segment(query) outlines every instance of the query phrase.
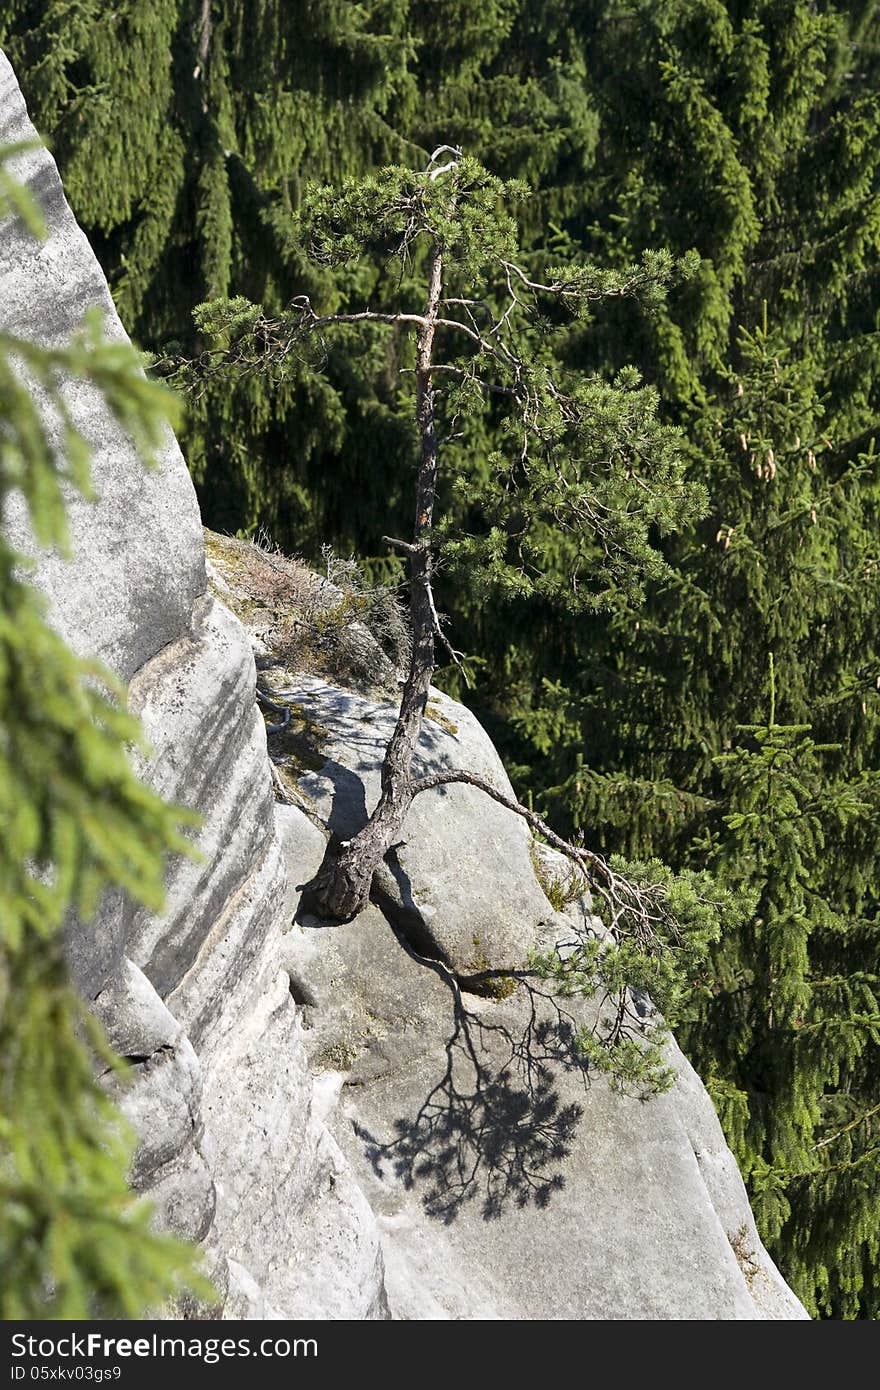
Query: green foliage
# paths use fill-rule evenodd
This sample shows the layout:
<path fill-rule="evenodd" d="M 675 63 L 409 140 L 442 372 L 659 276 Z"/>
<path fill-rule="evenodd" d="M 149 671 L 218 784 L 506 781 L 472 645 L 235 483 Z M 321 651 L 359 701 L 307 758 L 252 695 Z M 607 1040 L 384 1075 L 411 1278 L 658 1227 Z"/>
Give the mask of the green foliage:
<path fill-rule="evenodd" d="M 709 948 L 739 921 L 743 907 L 743 894 L 721 889 L 709 874 L 686 871 L 676 876 L 657 860 L 639 863 L 615 857 L 610 860 L 611 890 L 596 894 L 596 904 L 605 933 L 598 934 L 593 923 L 572 930 L 572 938 L 551 951 L 534 955 L 530 963 L 540 978 L 551 981 L 555 993 L 563 998 L 580 997 L 598 1006 L 596 1021 L 579 1027 L 574 1046 L 594 1070 L 606 1075 L 615 1090 L 660 1094 L 675 1081 L 662 1047 L 698 980 L 705 979 Z M 660 1009 L 666 1019 L 655 1016 Z"/>
<path fill-rule="evenodd" d="M 391 107 L 414 104 L 413 39 L 407 31 L 408 0 L 316 0 L 160 0 L 146 7 L 138 0 L 108 6 L 93 0 L 10 0 L 0 10 L 0 43 L 17 69 L 36 127 L 50 139 L 74 210 L 102 261 L 122 319 L 136 337 L 161 356 L 175 343 L 188 354 L 196 348 L 191 311 L 199 301 L 242 293 L 278 314 L 302 279 L 304 256 L 290 239 L 290 215 L 299 203 L 301 180 L 361 172 L 373 162 L 408 156 L 410 148 L 391 120 Z M 295 388 L 252 379 L 233 392 L 217 387 L 190 411 L 182 437 L 207 523 L 222 531 L 254 533 L 262 523 L 281 540 L 291 541 L 290 515 L 308 528 L 312 556 L 331 533 L 345 551 L 350 539 L 314 507 L 314 480 L 326 475 L 327 452 L 347 431 L 342 403 L 363 395 L 343 365 L 328 381 L 317 375 Z M 388 441 L 374 430 L 363 439 L 361 459 L 381 459 Z M 337 520 L 352 491 L 349 477 L 328 504 Z M 279 466 L 289 455 L 296 467 Z"/>
<path fill-rule="evenodd" d="M 476 593 L 492 587 L 510 598 L 534 595 L 576 609 L 611 605 L 625 592 L 633 601 L 641 597 L 643 581 L 666 574 L 666 565 L 653 539 L 693 520 L 706 504 L 702 488 L 683 489 L 680 442 L 677 432 L 658 423 L 656 390 L 642 386 L 636 373 L 621 372 L 613 382 L 571 378 L 564 400 L 555 379 L 540 362 L 527 368 L 525 383 L 535 416 L 539 419 L 540 449 L 530 447 L 531 426 L 512 418 L 505 422 L 506 449 L 489 455 L 488 472 L 479 488 L 471 474 L 456 477 L 452 494 L 478 510 L 484 520 L 481 534 L 458 537 L 454 518 L 445 525 L 444 556 L 453 574 L 471 573 Z M 450 405 L 463 414 L 468 398 L 464 393 L 451 393 Z"/>
<path fill-rule="evenodd" d="M 879 4 L 807 5 L 791 0 L 531 0 L 393 0 L 389 3 L 212 3 L 207 66 L 196 60 L 199 6 L 158 4 L 137 31 L 152 55 L 135 65 L 118 61 L 133 5 L 8 0 L 0 27 L 39 121 L 52 133 L 77 213 L 86 223 L 124 309 L 151 348 L 196 352 L 189 310 L 208 295 L 242 295 L 276 317 L 304 287 L 323 312 L 402 303 L 414 280 L 396 261 L 316 268 L 291 230 L 303 183 L 419 162 L 446 140 L 535 192 L 515 208 L 527 274 L 546 281 L 577 266 L 620 275 L 654 246 L 700 261 L 686 282 L 643 314 L 628 296 L 612 297 L 556 338 L 551 366 L 608 382 L 629 361 L 661 399 L 660 421 L 685 431 L 690 484 L 710 497 L 706 519 L 661 541 L 643 607 L 633 612 L 637 588 L 571 608 L 557 583 L 572 565 L 572 551 L 548 525 L 540 569 L 545 588 L 520 585 L 498 459 L 510 457 L 499 410 L 481 410 L 451 454 L 444 513 L 472 542 L 509 601 L 491 603 L 459 573 L 439 593 L 476 686 L 468 695 L 454 666 L 442 673 L 446 687 L 472 701 L 519 781 L 561 828 L 583 827 L 605 850 L 699 868 L 725 828 L 733 764 L 715 761 L 743 743 L 738 726 L 766 721 L 768 654 L 775 653 L 781 721 L 812 728 L 817 787 L 848 804 L 877 767 L 877 471 L 872 445 L 880 403 L 876 314 L 880 201 Z M 254 375 L 210 388 L 189 410 L 188 445 L 208 523 L 232 531 L 265 525 L 286 547 L 316 557 L 323 541 L 377 560 L 382 533 L 405 534 L 411 504 L 403 462 L 413 454 L 405 355 L 390 328 L 336 336 L 325 356 L 283 376 Z M 810 1177 L 768 1166 L 746 1135 L 750 1101 L 716 1062 L 710 983 L 695 994 L 690 1056 L 712 1085 L 729 1138 L 763 1210 L 781 1190 L 792 1208 L 772 1249 L 810 1305 L 842 1317 L 877 1315 L 877 1212 L 871 1193 L 877 1086 L 866 1070 L 809 1101 L 823 1113 Z M 877 826 L 870 816 L 821 813 L 822 848 L 800 852 L 810 891 L 848 923 L 846 950 L 830 973 L 846 981 L 877 974 Z M 220 284 L 227 246 L 221 222 L 192 214 L 218 178 L 220 148 L 233 226 L 228 286 Z M 846 1048 L 834 1025 L 838 985 L 812 993 L 832 1052 Z M 750 972 L 754 937 L 742 927 L 731 938 L 739 972 Z M 528 330 L 533 348 L 544 343 L 540 321 Z M 790 1107 L 783 1087 L 773 1088 L 772 1105 Z"/>
<path fill-rule="evenodd" d="M 314 260 L 331 265 L 377 256 L 397 260 L 408 274 L 400 305 L 316 314 L 307 295 L 295 296 L 288 314 L 272 321 L 242 297 L 198 306 L 196 324 L 212 340 L 201 360 L 185 364 L 178 380 L 198 387 L 227 365 L 246 375 L 298 371 L 310 352 L 326 353 L 326 338 L 354 327 L 395 334 L 394 353 L 405 360 L 404 333 L 412 334 L 425 304 L 428 257 L 442 256 L 443 294 L 432 362 L 440 420 L 454 439 L 457 429 L 467 440 L 490 418 L 502 448 L 491 454 L 482 477 L 464 468 L 455 477 L 444 452 L 441 470 L 453 504 L 436 530 L 440 562 L 454 575 L 464 571 L 477 589 L 498 590 L 509 596 L 536 594 L 577 608 L 606 606 L 624 592 L 636 598 L 644 581 L 667 573 L 654 539 L 697 518 L 706 500 L 702 487 L 684 484 L 679 434 L 658 421 L 658 394 L 629 367 L 609 381 L 569 372 L 552 356 L 555 312 L 576 320 L 610 297 L 643 298 L 650 309 L 663 302 L 669 281 L 692 272 L 691 257 L 677 264 L 666 254 L 645 255 L 640 265 L 612 272 L 574 263 L 542 283 L 531 281 L 519 267 L 516 225 L 504 209 L 505 199 L 523 196 L 521 186 L 501 183 L 473 160 L 449 150 L 437 152 L 422 173 L 391 166 L 363 179 L 306 189 L 297 224 Z M 462 512 L 479 516 L 479 531 L 462 531 Z"/>
<path fill-rule="evenodd" d="M 124 692 L 109 672 L 77 657 L 47 623 L 45 600 L 22 576 L 29 563 L 0 537 L 0 1117 L 0 1312 L 4 1318 L 140 1316 L 186 1286 L 209 1292 L 194 1273 L 194 1257 L 185 1246 L 149 1231 L 149 1208 L 135 1200 L 124 1181 L 133 1141 L 96 1076 L 96 1065 L 117 1065 L 67 979 L 62 957 L 62 932 L 71 909 L 87 920 L 105 889 L 115 884 L 158 911 L 164 902 L 163 853 L 193 851 L 181 828 L 195 823 L 192 814 L 164 804 L 134 777 L 127 748 L 140 739 L 138 724 L 124 709 Z M 22 496 L 36 541 L 65 548 L 64 483 L 89 495 L 89 447 L 72 422 L 63 392 L 65 381 L 88 382 L 100 389 L 111 411 L 145 452 L 157 446 L 174 403 L 167 390 L 145 379 L 138 354 L 127 345 L 106 341 L 94 316 L 66 347 L 50 349 L 0 333 L 0 510 L 14 492 Z M 38 231 L 35 210 L 7 172 L 0 218 L 16 213 Z"/>
<path fill-rule="evenodd" d="M 321 265 L 340 265 L 375 254 L 387 254 L 406 259 L 415 240 L 424 236 L 441 250 L 445 260 L 458 264 L 466 277 L 476 277 L 485 266 L 516 253 L 516 227 L 503 204 L 526 195 L 525 186 L 497 179 L 471 157 L 458 160 L 454 174 L 455 198 L 450 199 L 450 178 L 436 177 L 434 171 L 417 172 L 392 165 L 365 177 L 347 179 L 340 185 L 319 185 L 308 188 L 293 231 L 307 244 L 310 256 Z"/>
<path fill-rule="evenodd" d="M 94 1075 L 96 1064 L 120 1069 L 91 1017 L 69 987 L 57 934 L 35 936 L 13 952 L 4 943 L 0 1013 L 0 1089 L 3 1105 L 0 1120 L 0 1196 L 4 1213 L 0 1222 L 0 1307 L 4 1319 L 88 1319 L 96 1317 L 141 1317 L 187 1286 L 210 1299 L 211 1288 L 194 1274 L 193 1256 L 185 1245 L 151 1230 L 149 1204 L 134 1199 L 125 1179 L 134 1137 Z"/>
<path fill-rule="evenodd" d="M 673 540 L 666 553 L 673 575 L 656 586 L 638 617 L 622 609 L 587 635 L 568 681 L 543 687 L 537 712 L 521 706 L 516 719 L 541 754 L 549 786 L 543 802 L 559 821 L 594 826 L 605 847 L 658 854 L 671 864 L 708 866 L 721 882 L 754 895 L 751 909 L 714 951 L 711 979 L 696 989 L 678 1034 L 716 1099 L 729 1140 L 746 1175 L 763 1236 L 808 1307 L 827 1315 L 854 1317 L 876 1306 L 873 1256 L 880 1218 L 865 1189 L 874 1156 L 878 949 L 876 872 L 878 821 L 877 475 L 874 450 L 849 456 L 824 429 L 831 402 L 819 399 L 817 366 L 764 324 L 739 334 L 734 365 L 693 421 L 692 473 L 709 484 L 712 511 L 696 531 Z M 843 1142 L 852 1156 L 841 1163 L 832 1136 L 852 1122 Z M 767 684 L 770 659 L 775 663 L 774 695 Z"/>
<path fill-rule="evenodd" d="M 860 1236 L 855 1249 L 850 1223 L 829 1223 L 816 1302 L 828 1315 L 851 1315 L 863 1297 L 871 1298 L 878 1211 L 875 1185 L 872 1197 L 865 1186 L 876 1176 L 876 1147 L 871 1138 L 873 1081 L 880 1058 L 880 971 L 853 966 L 852 948 L 874 935 L 873 922 L 825 895 L 818 865 L 832 836 L 859 826 L 876 826 L 880 804 L 880 775 L 863 774 L 850 783 L 828 780 L 822 765 L 839 747 L 814 743 L 808 726 L 775 723 L 775 684 L 771 662 L 771 708 L 767 724 L 741 727 L 744 743 L 716 759 L 722 774 L 724 815 L 706 843 L 709 861 L 723 880 L 735 884 L 751 902 L 746 916 L 715 948 L 712 988 L 684 1037 L 696 1037 L 703 1049 L 711 1038 L 711 1087 L 734 1137 L 745 1177 L 751 1181 L 753 1206 L 765 1237 L 786 1251 L 789 1278 L 809 1296 L 815 1278 L 816 1234 L 803 1220 L 803 1203 L 827 1217 L 826 1196 L 831 1178 L 835 1195 L 858 1213 Z"/>
<path fill-rule="evenodd" d="M 51 140 L 72 203 L 106 270 L 123 320 L 157 355 L 198 349 L 190 312 L 201 299 L 241 294 L 276 316 L 303 285 L 331 307 L 354 306 L 372 291 L 397 293 L 397 284 L 378 267 L 320 272 L 310 268 L 290 226 L 305 182 L 360 175 L 383 163 L 421 163 L 434 146 L 449 138 L 500 170 L 533 184 L 558 167 L 570 206 L 583 186 L 596 124 L 584 86 L 584 60 L 570 25 L 570 0 L 485 5 L 477 16 L 470 4 L 380 0 L 350 6 L 342 0 L 215 0 L 207 10 L 194 0 L 165 0 L 149 9 L 128 0 L 109 8 L 90 0 L 10 0 L 0 16 L 0 38 L 22 82 L 32 115 Z M 183 439 L 207 524 L 221 531 L 254 533 L 263 525 L 284 545 L 315 557 L 328 535 L 339 550 L 377 556 L 382 529 L 398 532 L 409 508 L 396 465 L 409 440 L 402 437 L 393 355 L 336 344 L 326 370 L 283 381 L 255 377 L 208 390 L 189 412 Z M 543 193 L 520 207 L 522 218 L 543 230 L 547 211 Z M 360 499 L 356 518 L 349 505 L 353 491 Z"/>
<path fill-rule="evenodd" d="M 243 296 L 239 295 L 231 299 L 218 299 L 202 303 L 196 306 L 193 313 L 194 322 L 199 333 L 210 338 L 223 338 L 229 342 L 235 342 L 241 337 L 253 332 L 262 314 L 262 306 L 253 305 Z"/>

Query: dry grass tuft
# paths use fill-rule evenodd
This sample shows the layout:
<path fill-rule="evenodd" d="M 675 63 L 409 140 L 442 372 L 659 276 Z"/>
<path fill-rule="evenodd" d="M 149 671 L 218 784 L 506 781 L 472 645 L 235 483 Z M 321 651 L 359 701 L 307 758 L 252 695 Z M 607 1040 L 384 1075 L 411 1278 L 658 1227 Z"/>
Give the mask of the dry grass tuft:
<path fill-rule="evenodd" d="M 298 559 L 284 555 L 266 539 L 242 540 L 205 530 L 206 551 L 218 595 L 278 665 L 292 671 L 304 671 L 369 692 L 396 693 L 401 671 L 408 663 L 410 638 L 406 613 L 394 589 L 388 586 L 369 586 L 354 561 L 337 559 L 326 547 L 324 553 L 326 575 L 319 575 Z"/>

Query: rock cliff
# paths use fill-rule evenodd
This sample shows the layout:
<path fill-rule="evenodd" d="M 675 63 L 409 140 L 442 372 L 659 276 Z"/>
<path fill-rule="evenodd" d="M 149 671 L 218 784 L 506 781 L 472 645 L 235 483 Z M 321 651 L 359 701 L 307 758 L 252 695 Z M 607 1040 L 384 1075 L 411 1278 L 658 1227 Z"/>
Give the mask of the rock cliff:
<path fill-rule="evenodd" d="M 147 474 L 96 394 L 80 388 L 71 407 L 93 446 L 97 503 L 71 500 L 74 561 L 40 555 L 37 574 L 57 626 L 77 650 L 100 657 L 124 678 L 152 745 L 142 774 L 164 794 L 201 812 L 200 861 L 169 864 L 167 911 L 159 918 L 114 896 L 90 924 L 71 923 L 67 941 L 73 973 L 134 1073 L 123 1102 L 142 1139 L 131 1178 L 155 1202 L 160 1222 L 202 1243 L 226 1318 L 797 1318 L 806 1316 L 758 1240 L 740 1177 L 700 1080 L 673 1046 L 676 1086 L 649 1103 L 621 1096 L 567 1065 L 558 1015 L 519 989 L 502 998 L 468 991 L 469 976 L 489 965 L 515 967 L 534 942 L 566 930 L 566 914 L 590 914 L 583 899 L 554 913 L 535 874 L 536 851 L 522 822 L 469 787 L 438 790 L 421 797 L 376 887 L 375 903 L 353 924 L 329 926 L 303 912 L 298 893 L 322 860 L 329 833 L 348 834 L 376 798 L 382 747 L 394 714 L 393 669 L 355 619 L 335 613 L 348 641 L 348 664 L 329 670 L 288 623 L 281 651 L 278 613 L 247 589 L 259 553 L 209 536 L 209 570 L 196 499 L 180 450 L 170 436 L 158 470 Z M 51 236 L 42 246 L 8 223 L 0 231 L 0 322 L 48 342 L 65 340 L 89 305 L 99 304 L 122 337 L 102 271 L 67 206 L 52 158 L 43 149 L 20 158 L 17 167 L 42 205 Z M 418 750 L 424 766 L 468 765 L 506 787 L 504 768 L 472 714 L 437 693 Z M 13 72 L 0 54 L 0 143 L 33 133 Z M 270 734 L 255 699 L 255 651 L 262 681 L 284 716 Z M 21 512 L 12 508 L 3 520 L 18 547 L 32 549 Z"/>

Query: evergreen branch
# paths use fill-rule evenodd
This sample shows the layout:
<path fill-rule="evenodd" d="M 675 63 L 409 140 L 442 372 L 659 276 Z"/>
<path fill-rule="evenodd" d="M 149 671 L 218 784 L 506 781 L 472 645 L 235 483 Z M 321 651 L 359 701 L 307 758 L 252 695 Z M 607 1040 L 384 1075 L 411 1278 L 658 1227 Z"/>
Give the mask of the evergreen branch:
<path fill-rule="evenodd" d="M 555 833 L 537 813 L 501 791 L 484 777 L 464 769 L 445 769 L 411 781 L 411 798 L 443 785 L 462 784 L 474 786 L 508 810 L 520 817 L 550 845 L 568 858 L 582 873 L 586 881 L 599 892 L 608 910 L 607 926 L 615 937 L 629 936 L 646 950 L 662 949 L 656 930 L 661 924 L 672 929 L 673 936 L 677 935 L 676 924 L 666 908 L 666 893 L 662 885 L 655 885 L 652 892 L 642 889 L 615 871 L 601 855 L 571 843 Z"/>
<path fill-rule="evenodd" d="M 878 1104 L 854 1119 L 834 1134 L 823 1139 L 812 1146 L 812 1152 L 821 1149 L 834 1142 L 841 1137 L 864 1123 L 880 1112 L 880 1102 Z M 822 1172 L 829 1171 L 823 1168 Z"/>

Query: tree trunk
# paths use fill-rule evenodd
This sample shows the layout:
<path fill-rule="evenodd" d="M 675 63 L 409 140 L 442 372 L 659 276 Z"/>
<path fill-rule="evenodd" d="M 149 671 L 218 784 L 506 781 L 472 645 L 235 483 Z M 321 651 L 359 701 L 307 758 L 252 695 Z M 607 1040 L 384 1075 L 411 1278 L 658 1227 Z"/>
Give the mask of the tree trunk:
<path fill-rule="evenodd" d="M 412 760 L 421 725 L 435 663 L 435 629 L 431 589 L 431 548 L 429 536 L 435 503 L 438 466 L 438 452 L 431 373 L 434 338 L 442 285 L 442 255 L 435 247 L 431 263 L 427 307 L 417 341 L 416 376 L 416 411 L 420 445 L 413 544 L 407 547 L 410 557 L 410 588 L 413 640 L 412 657 L 396 726 L 387 747 L 381 773 L 381 796 L 366 826 L 328 860 L 312 886 L 318 911 L 340 921 L 349 921 L 367 906 L 373 875 L 401 830 L 412 799 Z"/>

